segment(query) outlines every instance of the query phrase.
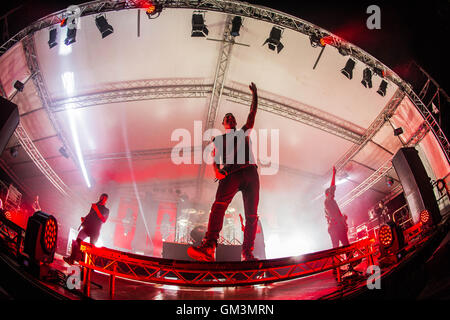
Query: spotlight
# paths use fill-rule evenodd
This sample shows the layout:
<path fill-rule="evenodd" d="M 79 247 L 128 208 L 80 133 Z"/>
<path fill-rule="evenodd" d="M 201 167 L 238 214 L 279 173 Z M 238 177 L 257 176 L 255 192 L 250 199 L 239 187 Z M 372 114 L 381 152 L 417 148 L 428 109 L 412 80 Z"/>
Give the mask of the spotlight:
<path fill-rule="evenodd" d="M 315 48 L 316 47 L 321 46 L 319 47 L 324 47 L 325 45 L 325 43 L 321 41 L 322 39 L 319 35 L 315 34 L 311 34 L 313 35 L 310 35 L 310 42 L 311 46 Z"/>
<path fill-rule="evenodd" d="M 388 83 L 384 80 L 383 79 L 380 85 L 378 91 L 377 89 L 377 93 L 384 97 L 386 95 L 387 85 Z"/>
<path fill-rule="evenodd" d="M 53 262 L 54 256 L 56 249 L 58 229 L 57 222 L 53 216 L 43 212 L 37 211 L 28 219 L 24 242 L 23 252 L 27 254 L 31 264 L 39 265 L 41 263 L 49 263 Z"/>
<path fill-rule="evenodd" d="M 331 45 L 333 43 L 333 39 L 332 36 L 325 36 L 321 38 L 320 41 L 321 46 L 323 47 L 328 44 L 329 45 Z"/>
<path fill-rule="evenodd" d="M 95 19 L 95 21 L 96 25 L 102 36 L 102 38 L 104 38 L 113 33 L 114 29 L 113 28 L 107 21 L 105 15 L 98 15 Z"/>
<path fill-rule="evenodd" d="M 162 4 L 161 4 L 157 2 L 149 1 L 147 6 L 146 7 L 146 13 L 149 19 L 153 19 L 159 17 L 160 13 L 161 13 L 163 8 Z"/>
<path fill-rule="evenodd" d="M 242 25 L 242 18 L 239 16 L 235 16 L 232 21 L 231 36 L 232 36 L 236 37 L 240 35 L 240 29 Z"/>
<path fill-rule="evenodd" d="M 338 48 L 338 52 L 342 55 L 344 56 L 348 56 L 351 52 L 351 50 L 343 46 L 339 46 Z"/>
<path fill-rule="evenodd" d="M 342 70 L 341 68 L 341 73 L 345 75 L 348 79 L 352 79 L 353 75 L 353 70 L 355 66 L 355 61 L 351 59 L 348 59 L 344 68 Z"/>
<path fill-rule="evenodd" d="M 397 262 L 401 258 L 403 254 L 403 250 L 405 243 L 404 239 L 403 232 L 395 223 L 389 223 L 381 226 L 378 231 L 378 237 L 380 254 L 380 258 L 379 260 L 380 266 L 384 266 L 392 264 Z"/>
<path fill-rule="evenodd" d="M 387 225 L 382 225 L 379 230 L 378 235 L 380 244 L 384 247 L 389 247 L 392 245 L 393 241 L 393 233 L 391 228 Z"/>
<path fill-rule="evenodd" d="M 393 178 L 389 176 L 386 176 L 386 183 L 389 188 L 393 186 L 394 182 Z"/>
<path fill-rule="evenodd" d="M 402 134 L 403 132 L 403 131 L 402 127 L 401 127 L 394 129 L 394 136 L 398 136 Z"/>
<path fill-rule="evenodd" d="M 10 153 L 11 157 L 16 158 L 18 154 L 18 149 L 16 147 L 12 147 L 10 150 Z"/>
<path fill-rule="evenodd" d="M 203 37 L 207 36 L 209 32 L 205 24 L 204 19 L 204 13 L 202 12 L 194 12 L 192 18 L 192 28 L 191 37 Z"/>
<path fill-rule="evenodd" d="M 423 224 L 421 225 L 426 225 L 431 222 L 431 217 L 428 211 L 427 210 L 423 210 L 420 214 L 420 222 Z"/>
<path fill-rule="evenodd" d="M 50 49 L 57 45 L 56 39 L 57 37 L 57 30 L 58 29 L 54 28 L 49 31 L 49 39 L 48 44 Z"/>
<path fill-rule="evenodd" d="M 70 28 L 68 26 L 66 38 L 64 41 L 65 45 L 68 46 L 73 43 L 76 42 L 76 27 Z"/>
<path fill-rule="evenodd" d="M 363 72 L 363 80 L 360 82 L 367 88 L 372 88 L 372 72 L 369 68 L 365 68 Z"/>
<path fill-rule="evenodd" d="M 269 49 L 273 51 L 276 49 L 278 54 L 284 47 L 284 45 L 280 42 L 283 31 L 283 29 L 278 27 L 273 27 L 271 31 L 268 39 L 266 39 L 263 45 L 268 44 Z"/>
<path fill-rule="evenodd" d="M 66 147 L 61 147 L 59 150 L 59 151 L 63 157 L 64 156 L 65 158 L 69 158 L 69 156 L 66 149 L 64 148 Z"/>
<path fill-rule="evenodd" d="M 18 90 L 20 92 L 22 92 L 24 88 L 24 84 L 21 82 L 17 80 L 16 82 L 15 80 L 13 87 L 14 85 L 14 88 Z"/>

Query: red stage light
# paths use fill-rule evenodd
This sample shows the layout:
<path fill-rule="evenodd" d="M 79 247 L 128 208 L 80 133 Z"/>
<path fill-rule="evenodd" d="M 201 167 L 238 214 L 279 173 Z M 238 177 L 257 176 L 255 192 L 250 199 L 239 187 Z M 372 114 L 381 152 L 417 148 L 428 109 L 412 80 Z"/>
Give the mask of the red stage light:
<path fill-rule="evenodd" d="M 46 253 L 51 253 L 54 249 L 56 245 L 56 238 L 57 234 L 56 229 L 57 231 L 56 223 L 54 219 L 48 219 L 45 225 L 44 232 L 44 250 L 48 252 Z"/>
<path fill-rule="evenodd" d="M 380 227 L 378 235 L 379 239 L 379 242 L 385 247 L 389 247 L 393 242 L 393 233 L 391 228 L 387 225 L 384 225 Z"/>
<path fill-rule="evenodd" d="M 331 36 L 327 36 L 320 39 L 320 43 L 323 47 L 324 46 L 327 44 L 331 45 L 333 42 L 333 38 Z"/>
<path fill-rule="evenodd" d="M 423 225 L 427 224 L 430 220 L 430 215 L 428 211 L 427 210 L 423 210 L 420 214 L 420 220 Z"/>
<path fill-rule="evenodd" d="M 151 14 L 155 12 L 156 8 L 154 4 L 150 2 L 148 5 L 147 9 L 146 7 L 146 12 L 147 14 Z"/>

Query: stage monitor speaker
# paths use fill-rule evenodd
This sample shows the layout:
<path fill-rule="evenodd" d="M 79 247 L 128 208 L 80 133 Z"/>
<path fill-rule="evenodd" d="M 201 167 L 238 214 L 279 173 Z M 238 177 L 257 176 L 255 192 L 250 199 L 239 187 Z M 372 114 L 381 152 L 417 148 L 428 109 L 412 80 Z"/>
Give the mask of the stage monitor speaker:
<path fill-rule="evenodd" d="M 393 156 L 392 163 L 399 178 L 414 223 L 418 223 L 420 219 L 420 213 L 424 210 L 428 210 L 431 216 L 433 225 L 437 223 L 442 219 L 440 213 L 430 180 L 423 165 L 416 149 L 411 147 L 406 148 L 402 148 Z"/>
<path fill-rule="evenodd" d="M 0 96 L 0 155 L 4 149 L 15 130 L 19 123 L 19 113 L 17 105 L 7 100 Z"/>
<path fill-rule="evenodd" d="M 195 261 L 187 255 L 187 250 L 191 244 L 184 244 L 168 242 L 163 242 L 162 257 L 166 259 L 186 260 L 191 261 Z M 226 245 L 218 244 L 216 251 L 216 261 L 220 262 L 229 261 L 241 261 L 241 255 L 242 245 Z"/>

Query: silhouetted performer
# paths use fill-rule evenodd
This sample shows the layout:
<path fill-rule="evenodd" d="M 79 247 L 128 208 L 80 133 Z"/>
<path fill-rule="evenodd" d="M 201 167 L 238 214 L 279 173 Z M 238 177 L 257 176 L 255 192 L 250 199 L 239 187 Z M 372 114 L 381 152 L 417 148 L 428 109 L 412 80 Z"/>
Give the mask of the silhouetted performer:
<path fill-rule="evenodd" d="M 108 198 L 107 194 L 103 193 L 100 197 L 98 202 L 92 204 L 90 211 L 87 216 L 81 219 L 81 229 L 78 234 L 76 240 L 72 242 L 72 251 L 70 256 L 63 259 L 68 263 L 72 265 L 79 252 L 80 243 L 88 237 L 90 238 L 90 243 L 94 245 L 97 241 L 99 237 L 102 224 L 105 223 L 109 215 L 109 209 L 105 207 L 106 202 Z"/>
<path fill-rule="evenodd" d="M 348 236 L 347 234 L 348 230 L 347 221 L 346 223 L 347 217 L 342 214 L 334 198 L 336 189 L 335 182 L 335 178 L 336 170 L 333 166 L 333 174 L 331 183 L 330 187 L 326 189 L 325 193 L 326 197 L 324 204 L 325 208 L 325 214 L 327 219 L 328 225 L 328 231 L 331 238 L 333 248 L 339 247 L 339 243 L 340 241 L 344 247 L 349 244 Z"/>
<path fill-rule="evenodd" d="M 236 130 L 236 120 L 232 113 L 226 113 L 222 123 L 225 129 L 226 133 L 213 139 L 214 145 L 214 163 L 215 177 L 219 180 L 219 184 L 209 218 L 208 229 L 200 246 L 193 246 L 188 248 L 188 253 L 191 258 L 202 261 L 215 261 L 215 251 L 220 232 L 223 226 L 224 214 L 233 198 L 238 191 L 242 191 L 246 221 L 242 251 L 243 261 L 256 260 L 252 253 L 254 244 L 258 218 L 257 211 L 259 199 L 259 177 L 255 160 L 252 153 L 249 135 L 254 125 L 257 108 L 257 89 L 255 84 L 251 83 L 249 87 L 252 93 L 252 100 L 250 112 L 246 123 L 240 130 Z"/>

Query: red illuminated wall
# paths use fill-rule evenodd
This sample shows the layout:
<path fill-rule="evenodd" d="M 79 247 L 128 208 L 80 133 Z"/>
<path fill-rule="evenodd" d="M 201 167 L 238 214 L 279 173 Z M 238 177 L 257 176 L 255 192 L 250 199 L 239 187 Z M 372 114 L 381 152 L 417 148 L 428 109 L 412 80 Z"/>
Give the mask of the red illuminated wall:
<path fill-rule="evenodd" d="M 164 237 L 166 242 L 173 242 L 175 235 L 175 227 L 177 211 L 177 204 L 172 202 L 160 202 L 158 207 L 158 211 L 156 223 L 156 227 L 155 232 L 153 238 L 153 255 L 156 257 L 162 257 L 162 244 Z"/>
<path fill-rule="evenodd" d="M 136 226 L 136 219 L 138 212 L 139 208 L 136 199 L 131 199 L 121 198 L 119 204 L 117 218 L 111 220 L 115 223 L 114 242 L 114 246 L 120 248 L 128 250 L 132 250 L 132 242 L 135 234 Z"/>

